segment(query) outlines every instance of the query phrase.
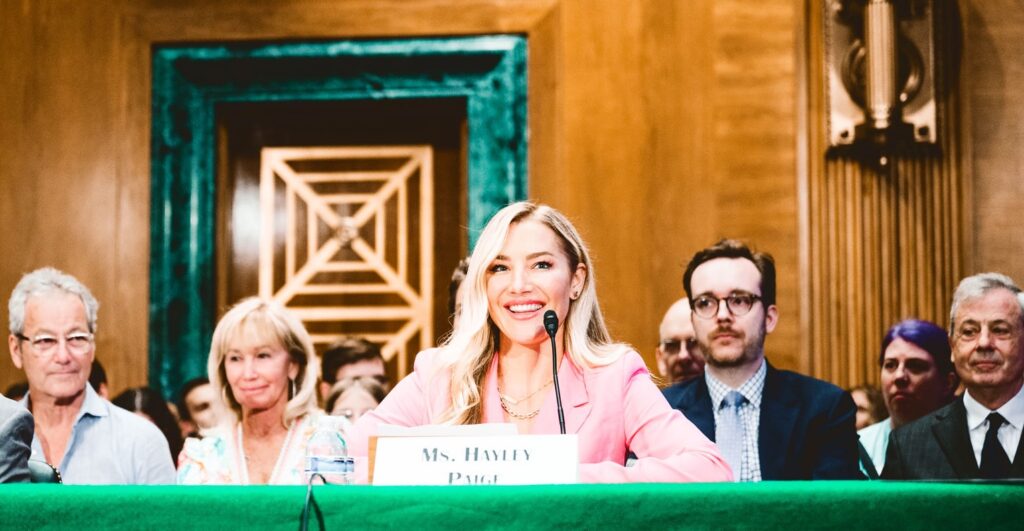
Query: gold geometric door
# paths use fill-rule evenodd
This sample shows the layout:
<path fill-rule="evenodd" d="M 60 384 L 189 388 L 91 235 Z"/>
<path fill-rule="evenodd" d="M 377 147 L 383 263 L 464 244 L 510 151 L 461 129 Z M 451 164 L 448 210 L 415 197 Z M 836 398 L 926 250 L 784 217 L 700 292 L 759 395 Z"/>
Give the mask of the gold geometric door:
<path fill-rule="evenodd" d="M 276 300 L 301 318 L 319 347 L 345 335 L 357 335 L 381 345 L 385 360 L 395 360 L 398 376 L 408 373 L 407 362 L 416 351 L 432 346 L 434 339 L 434 214 L 433 151 L 431 146 L 262 147 L 260 161 L 259 296 Z"/>

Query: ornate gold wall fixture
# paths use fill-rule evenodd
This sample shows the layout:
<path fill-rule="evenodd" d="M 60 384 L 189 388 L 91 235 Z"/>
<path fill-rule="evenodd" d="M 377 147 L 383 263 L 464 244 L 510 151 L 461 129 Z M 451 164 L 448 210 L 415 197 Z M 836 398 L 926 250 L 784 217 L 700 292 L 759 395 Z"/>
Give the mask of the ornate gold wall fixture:
<path fill-rule="evenodd" d="M 432 316 L 433 238 L 434 231 L 432 153 L 430 146 L 390 146 L 382 147 L 334 147 L 264 148 L 261 153 L 259 294 L 273 298 L 295 312 L 308 326 L 315 342 L 323 345 L 343 335 L 359 335 L 380 344 L 387 361 L 397 356 L 399 377 L 407 373 L 408 349 L 425 349 L 433 344 Z"/>
<path fill-rule="evenodd" d="M 828 143 L 834 148 L 854 149 L 871 162 L 886 165 L 890 152 L 899 153 L 903 146 L 919 142 L 933 144 L 937 141 L 936 79 L 934 17 L 933 0 L 826 0 L 823 15 L 825 60 Z"/>

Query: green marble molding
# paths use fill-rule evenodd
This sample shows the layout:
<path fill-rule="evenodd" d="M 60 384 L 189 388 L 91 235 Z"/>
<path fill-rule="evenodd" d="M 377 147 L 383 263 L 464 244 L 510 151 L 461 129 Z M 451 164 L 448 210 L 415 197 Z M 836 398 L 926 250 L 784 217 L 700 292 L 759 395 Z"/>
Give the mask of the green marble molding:
<path fill-rule="evenodd" d="M 149 383 L 169 398 L 175 396 L 183 381 L 206 373 L 206 361 L 216 316 L 215 255 L 216 194 L 215 185 L 215 107 L 218 103 L 305 100 L 371 100 L 405 98 L 466 98 L 468 137 L 467 200 L 470 246 L 490 216 L 505 204 L 527 198 L 526 40 L 523 36 L 501 35 L 457 38 L 329 41 L 325 42 L 155 46 L 152 53 L 153 106 L 152 111 L 151 189 L 152 193 L 150 283 Z"/>

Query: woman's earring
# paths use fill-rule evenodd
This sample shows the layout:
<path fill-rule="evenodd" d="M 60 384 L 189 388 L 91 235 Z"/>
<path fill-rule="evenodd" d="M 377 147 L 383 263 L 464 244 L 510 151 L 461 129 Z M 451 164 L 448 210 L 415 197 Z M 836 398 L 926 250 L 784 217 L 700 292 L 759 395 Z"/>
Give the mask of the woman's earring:
<path fill-rule="evenodd" d="M 294 398 L 296 394 L 295 379 L 290 379 L 290 394 L 289 399 Z"/>

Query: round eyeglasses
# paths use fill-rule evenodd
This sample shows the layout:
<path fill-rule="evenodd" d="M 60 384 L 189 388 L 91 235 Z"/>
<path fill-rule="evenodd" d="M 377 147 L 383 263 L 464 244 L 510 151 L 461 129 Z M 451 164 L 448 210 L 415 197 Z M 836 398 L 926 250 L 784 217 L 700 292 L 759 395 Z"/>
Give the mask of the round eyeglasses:
<path fill-rule="evenodd" d="M 691 353 L 695 352 L 698 347 L 697 342 L 695 338 L 688 338 L 684 342 L 677 339 L 666 340 L 660 341 L 660 346 L 663 352 L 668 356 L 678 356 L 684 346 L 687 351 Z"/>
<path fill-rule="evenodd" d="M 33 352 L 37 355 L 42 356 L 53 355 L 62 340 L 69 352 L 76 354 L 84 354 L 89 350 L 93 343 L 94 335 L 89 333 L 80 332 L 70 334 L 63 338 L 46 334 L 40 334 L 30 338 L 22 334 L 15 334 L 18 339 L 29 343 Z"/>
<path fill-rule="evenodd" d="M 721 299 L 709 294 L 700 295 L 693 300 L 692 307 L 695 314 L 702 318 L 708 319 L 714 317 L 718 312 L 722 301 L 726 302 L 726 306 L 731 314 L 738 317 L 747 314 L 751 309 L 756 301 L 761 300 L 760 296 L 744 292 L 735 292 Z"/>

